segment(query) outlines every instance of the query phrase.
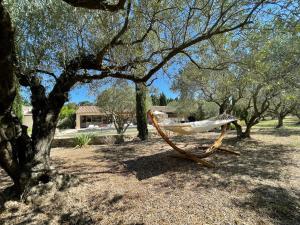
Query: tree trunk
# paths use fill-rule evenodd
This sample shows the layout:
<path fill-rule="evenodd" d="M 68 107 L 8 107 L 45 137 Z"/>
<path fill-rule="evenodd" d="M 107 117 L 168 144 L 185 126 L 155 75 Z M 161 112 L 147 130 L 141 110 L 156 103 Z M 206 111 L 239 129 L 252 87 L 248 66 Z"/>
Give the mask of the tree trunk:
<path fill-rule="evenodd" d="M 250 137 L 251 131 L 251 129 L 253 125 L 251 124 L 247 124 L 246 129 L 242 136 L 242 138 L 250 138 L 251 136 Z"/>
<path fill-rule="evenodd" d="M 241 125 L 236 122 L 238 121 L 233 121 L 235 122 L 231 122 L 235 125 L 236 130 L 237 138 L 240 139 L 250 138 L 251 136 L 250 137 L 251 131 L 251 129 L 254 124 L 250 124 L 248 123 L 246 127 L 246 129 L 244 132 Z"/>
<path fill-rule="evenodd" d="M 236 129 L 237 138 L 240 138 L 238 139 L 242 138 L 243 134 L 242 127 L 240 124 L 239 125 L 237 121 L 235 121 L 231 123 L 235 124 L 234 125 Z"/>
<path fill-rule="evenodd" d="M 25 190 L 29 191 L 31 187 L 41 182 L 46 184 L 51 178 L 51 171 L 49 162 L 50 150 L 50 146 L 53 139 L 58 115 L 68 95 L 54 91 L 57 95 L 55 100 L 51 99 L 47 102 L 44 94 L 45 90 L 42 87 L 36 80 L 31 80 L 35 83 L 31 88 L 32 93 L 33 115 L 34 124 L 33 127 L 33 133 L 31 139 L 27 134 L 27 127 L 23 126 L 18 118 L 12 112 L 12 107 L 16 93 L 17 81 L 15 66 L 17 62 L 14 49 L 14 31 L 11 25 L 10 17 L 3 6 L 1 0 L 0 7 L 0 88 L 0 165 L 11 178 L 14 183 L 13 189 L 17 195 L 24 194 Z M 62 86 L 60 82 L 57 87 Z"/>
<path fill-rule="evenodd" d="M 283 121 L 284 117 L 282 115 L 278 115 L 277 119 L 278 121 L 276 128 L 280 128 L 283 127 Z"/>
<path fill-rule="evenodd" d="M 1 1 L 0 6 L 0 28 L 1 32 L 0 37 L 0 72 L 1 70 L 0 79 L 0 158 L 0 165 L 12 179 L 14 183 L 14 188 L 17 194 L 21 194 L 31 181 L 32 177 L 31 170 L 34 165 L 33 161 L 34 155 L 34 151 L 32 147 L 32 143 L 30 138 L 27 134 L 27 128 L 21 124 L 20 120 L 12 113 L 13 102 L 16 94 L 17 80 L 14 65 L 17 63 L 14 48 L 14 31 L 11 25 L 10 17 L 3 6 Z"/>
<path fill-rule="evenodd" d="M 121 144 L 125 142 L 124 137 L 124 135 L 122 134 L 118 134 L 116 137 L 115 144 Z"/>
<path fill-rule="evenodd" d="M 148 138 L 147 118 L 146 98 L 147 90 L 145 83 L 136 83 L 136 117 L 137 123 L 138 137 L 142 140 L 147 140 Z"/>
<path fill-rule="evenodd" d="M 17 117 L 12 114 L 12 109 L 13 103 L 16 93 L 16 89 L 17 85 L 14 67 L 16 60 L 14 48 L 14 31 L 11 25 L 10 16 L 3 6 L 2 0 L 0 6 L 0 74 L 0 138 L 0 165 L 13 180 L 15 188 L 20 192 L 21 186 L 21 173 L 22 171 L 26 172 L 19 163 L 18 158 L 25 156 L 27 151 L 22 152 L 20 143 L 23 136 L 21 123 Z"/>
<path fill-rule="evenodd" d="M 297 113 L 296 115 L 299 121 L 295 124 L 299 124 L 300 126 L 300 114 Z"/>

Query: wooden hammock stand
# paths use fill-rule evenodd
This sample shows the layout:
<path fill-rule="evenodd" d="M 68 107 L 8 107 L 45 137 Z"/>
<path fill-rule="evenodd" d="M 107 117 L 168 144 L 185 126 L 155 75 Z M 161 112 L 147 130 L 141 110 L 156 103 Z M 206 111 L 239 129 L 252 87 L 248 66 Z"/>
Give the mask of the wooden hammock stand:
<path fill-rule="evenodd" d="M 169 144 L 173 149 L 179 153 L 180 153 L 183 158 L 186 158 L 201 164 L 207 167 L 212 167 L 216 166 L 214 164 L 203 159 L 217 152 L 217 151 L 221 151 L 226 152 L 231 154 L 240 155 L 240 153 L 235 152 L 231 150 L 225 149 L 220 147 L 224 138 L 227 129 L 227 125 L 222 126 L 221 134 L 219 136 L 215 141 L 210 147 L 197 147 L 200 148 L 206 148 L 205 152 L 199 155 L 197 155 L 187 152 L 183 149 L 178 147 L 174 144 L 160 127 L 156 118 L 150 109 L 147 113 L 152 123 L 156 129 L 157 131 L 167 144 Z"/>

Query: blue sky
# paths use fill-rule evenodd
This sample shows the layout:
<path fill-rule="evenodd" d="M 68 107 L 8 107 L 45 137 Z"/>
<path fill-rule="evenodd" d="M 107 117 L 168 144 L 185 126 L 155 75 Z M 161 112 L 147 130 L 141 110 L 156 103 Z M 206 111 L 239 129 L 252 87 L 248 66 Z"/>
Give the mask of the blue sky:
<path fill-rule="evenodd" d="M 156 77 L 158 78 L 153 82 L 152 86 L 158 89 L 159 92 L 164 92 L 164 93 L 167 97 L 174 98 L 178 96 L 178 94 L 171 91 L 170 88 L 172 84 L 172 80 L 167 76 L 164 74 L 160 74 Z M 89 94 L 89 90 L 87 85 L 81 85 L 77 87 L 70 92 L 70 102 L 73 102 L 78 103 L 82 101 L 91 101 L 91 102 L 95 101 L 96 97 L 97 96 L 91 95 Z"/>
<path fill-rule="evenodd" d="M 172 62 L 167 71 L 168 75 L 165 74 L 162 70 L 158 71 L 154 77 L 158 78 L 152 83 L 152 87 L 155 87 L 158 91 L 159 93 L 162 92 L 169 98 L 174 98 L 178 97 L 178 93 L 173 92 L 171 89 L 173 78 L 177 75 L 179 71 L 187 62 L 183 60 L 182 59 L 180 63 Z M 81 85 L 71 90 L 70 95 L 69 102 L 73 102 L 78 103 L 82 101 L 89 101 L 94 102 L 96 98 L 96 96 L 89 93 L 89 89 L 88 85 Z"/>
<path fill-rule="evenodd" d="M 173 92 L 171 89 L 172 84 L 174 77 L 176 77 L 180 71 L 189 61 L 183 58 L 179 59 L 181 60 L 175 60 L 171 61 L 169 66 L 167 70 L 168 75 L 163 72 L 162 70 L 158 71 L 154 77 L 157 78 L 152 84 L 152 87 L 155 87 L 158 91 L 159 93 L 162 92 L 169 98 L 174 98 L 178 97 L 178 93 Z M 89 94 L 89 89 L 87 85 L 81 85 L 73 89 L 70 93 L 70 102 L 73 102 L 78 103 L 82 101 L 89 101 L 94 102 L 96 98 L 95 94 L 94 96 Z"/>
<path fill-rule="evenodd" d="M 171 89 L 172 82 L 172 78 L 168 77 L 170 76 L 174 77 L 182 66 L 175 63 L 169 67 L 168 72 L 169 76 L 168 76 L 161 71 L 157 72 L 157 75 L 153 76 L 157 78 L 152 84 L 152 87 L 156 88 L 159 93 L 163 92 L 168 98 L 174 98 L 178 97 L 178 93 L 173 92 Z M 67 102 L 73 102 L 78 103 L 83 101 L 87 101 L 94 102 L 96 98 L 96 95 L 91 94 L 89 90 L 89 86 L 86 84 L 80 84 L 82 85 L 77 85 L 70 91 L 69 96 L 69 101 Z M 26 100 L 30 101 L 30 98 L 31 94 L 28 88 L 22 88 L 21 94 Z"/>

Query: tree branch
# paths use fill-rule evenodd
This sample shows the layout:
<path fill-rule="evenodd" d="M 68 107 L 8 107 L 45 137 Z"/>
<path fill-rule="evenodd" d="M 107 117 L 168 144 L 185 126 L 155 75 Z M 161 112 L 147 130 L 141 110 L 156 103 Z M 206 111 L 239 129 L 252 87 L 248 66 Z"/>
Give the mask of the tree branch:
<path fill-rule="evenodd" d="M 91 9 L 95 10 L 95 9 L 108 11 L 113 12 L 115 12 L 119 10 L 124 9 L 124 7 L 126 0 L 118 0 L 120 1 L 116 4 L 110 4 L 105 0 L 62 0 L 65 2 L 70 5 L 74 7 L 78 7 L 82 8 Z"/>
<path fill-rule="evenodd" d="M 131 6 L 131 1 L 128 2 L 125 20 L 123 26 L 119 32 L 113 37 L 111 41 L 102 48 L 97 54 L 97 59 L 99 63 L 102 63 L 103 58 L 107 51 L 114 46 L 118 44 L 118 41 L 120 38 L 126 31 L 128 27 L 129 21 L 129 17 Z"/>
<path fill-rule="evenodd" d="M 250 23 L 250 21 L 249 20 L 255 11 L 264 1 L 265 0 L 261 0 L 261 1 L 255 4 L 255 5 L 242 22 L 236 25 L 229 28 L 221 29 L 222 26 L 217 27 L 214 31 L 211 29 L 203 34 L 178 46 L 179 47 L 174 47 L 161 61 L 160 63 L 159 63 L 154 67 L 143 77 L 143 81 L 145 82 L 149 79 L 150 79 L 152 75 L 158 71 L 168 62 L 175 56 L 179 53 L 183 51 L 185 49 L 195 44 L 205 40 L 209 39 L 213 36 L 219 34 L 221 34 L 232 31 L 245 26 L 246 25 Z M 215 27 L 217 26 L 212 25 Z"/>

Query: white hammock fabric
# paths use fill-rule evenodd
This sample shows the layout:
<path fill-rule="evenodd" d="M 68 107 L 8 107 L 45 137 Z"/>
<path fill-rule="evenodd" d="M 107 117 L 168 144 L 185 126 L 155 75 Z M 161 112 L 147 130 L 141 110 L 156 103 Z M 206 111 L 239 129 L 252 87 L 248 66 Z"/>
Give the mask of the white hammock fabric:
<path fill-rule="evenodd" d="M 166 121 L 163 123 L 159 123 L 160 126 L 165 129 L 176 133 L 183 134 L 193 134 L 202 132 L 206 132 L 222 126 L 237 120 L 236 118 L 230 115 L 224 114 L 222 114 L 222 115 L 205 120 L 192 122 L 182 123 L 176 123 L 169 120 L 170 121 Z"/>

